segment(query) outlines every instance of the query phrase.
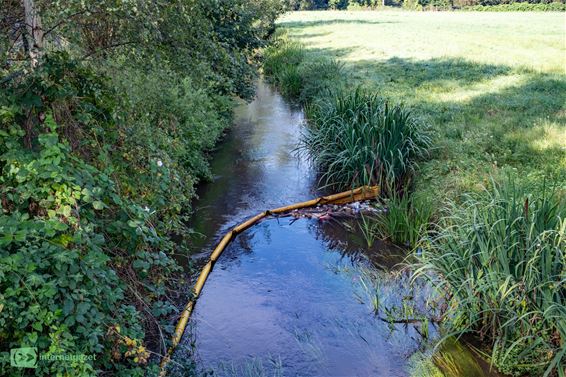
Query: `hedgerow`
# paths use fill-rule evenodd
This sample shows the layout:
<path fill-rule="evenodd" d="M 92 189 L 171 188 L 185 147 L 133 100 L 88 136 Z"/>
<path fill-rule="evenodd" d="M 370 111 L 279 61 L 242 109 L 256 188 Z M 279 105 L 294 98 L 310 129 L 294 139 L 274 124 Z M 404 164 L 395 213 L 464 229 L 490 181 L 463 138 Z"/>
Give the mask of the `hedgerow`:
<path fill-rule="evenodd" d="M 159 359 L 167 349 L 177 314 L 190 293 L 188 275 L 173 256 L 186 254 L 191 231 L 187 224 L 195 184 L 210 176 L 207 155 L 231 121 L 232 97 L 252 98 L 256 73 L 255 50 L 264 44 L 280 8 L 276 0 L 232 1 L 193 0 L 155 3 L 101 1 L 97 2 L 36 0 L 27 2 L 9 1 L 0 9 L 0 246 L 0 375 L 26 374 L 67 376 L 104 374 L 121 376 L 152 375 L 157 372 Z M 10 366 L 10 348 L 37 347 L 40 355 L 80 354 L 95 356 L 95 360 L 41 360 L 36 369 L 17 369 Z M 41 17 L 42 33 L 34 33 L 21 20 L 29 16 L 24 7 L 35 6 L 32 13 Z"/>

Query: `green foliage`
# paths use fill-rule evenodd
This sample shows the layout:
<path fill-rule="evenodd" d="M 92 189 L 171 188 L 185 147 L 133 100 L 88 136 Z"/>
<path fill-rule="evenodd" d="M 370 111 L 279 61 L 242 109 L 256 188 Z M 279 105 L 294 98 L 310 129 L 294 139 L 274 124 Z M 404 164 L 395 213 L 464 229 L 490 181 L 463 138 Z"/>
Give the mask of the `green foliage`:
<path fill-rule="evenodd" d="M 445 218 L 429 246 L 420 257 L 419 274 L 436 277 L 431 280 L 448 291 L 452 309 L 449 321 L 454 331 L 463 332 L 474 331 L 493 346 L 492 361 L 502 372 L 518 375 L 529 373 L 536 375 L 557 373 L 563 368 L 566 352 L 566 288 L 564 284 L 564 276 L 566 256 L 566 204 L 564 197 L 546 187 L 519 187 L 511 180 L 504 185 L 494 184 L 489 191 L 481 195 L 469 196 L 463 205 L 454 204 L 450 210 L 451 215 Z"/>
<path fill-rule="evenodd" d="M 198 85 L 212 88 L 217 94 L 234 95 L 250 99 L 253 95 L 253 82 L 256 76 L 254 55 L 257 48 L 264 46 L 266 38 L 274 31 L 274 20 L 283 9 L 283 3 L 277 0 L 199 0 L 160 2 L 149 2 L 141 0 L 125 1 L 104 0 L 93 2 L 74 0 L 53 1 L 35 0 L 34 3 L 46 32 L 42 42 L 50 49 L 71 51 L 73 56 L 88 58 L 100 63 L 121 56 L 126 57 L 129 64 L 140 66 L 155 62 L 167 66 L 181 76 L 192 76 L 200 81 Z M 1 56 L 3 65 L 8 61 L 14 69 L 26 64 L 20 57 L 25 47 L 20 37 L 28 32 L 24 29 L 19 33 L 13 33 L 24 24 L 17 21 L 24 14 L 20 3 L 10 4 L 4 11 L 7 22 L 0 24 L 2 45 L 13 46 L 6 50 L 5 56 Z"/>
<path fill-rule="evenodd" d="M 290 7 L 294 10 L 311 10 L 324 9 L 328 9 L 329 4 L 329 0 L 289 0 Z"/>
<path fill-rule="evenodd" d="M 374 9 L 380 7 L 384 5 L 384 1 L 382 0 L 349 0 L 348 3 L 348 10 L 363 9 Z M 388 4 L 394 1 L 385 1 L 385 3 L 387 6 Z"/>
<path fill-rule="evenodd" d="M 348 6 L 349 0 L 329 0 L 328 3 L 329 10 L 330 9 L 338 9 L 336 10 L 346 9 Z"/>
<path fill-rule="evenodd" d="M 551 11 L 562 12 L 566 11 L 566 4 L 562 2 L 539 3 L 523 2 L 513 2 L 511 3 L 505 3 L 489 5 L 473 5 L 462 8 L 463 10 L 472 11 L 483 11 L 498 12 L 521 11 Z"/>
<path fill-rule="evenodd" d="M 231 116 L 231 101 L 210 91 L 196 87 L 190 77 L 179 79 L 175 73 L 163 67 L 141 71 L 133 67 L 120 70 L 112 80 L 118 92 L 123 93 L 116 110 L 120 115 L 119 131 L 124 140 L 119 143 L 114 152 L 121 159 L 115 167 L 117 173 L 121 178 L 121 188 L 124 194 L 134 198 L 150 212 L 154 212 L 161 220 L 158 225 L 165 227 L 160 231 L 181 234 L 186 232 L 183 222 L 188 204 L 194 196 L 194 186 L 200 179 L 209 177 L 208 163 L 204 151 L 210 150 L 229 123 Z M 113 70 L 109 68 L 109 74 L 113 74 Z"/>
<path fill-rule="evenodd" d="M 174 244 L 153 225 L 160 220 L 122 193 L 116 181 L 116 166 L 110 148 L 119 136 L 112 125 L 108 107 L 113 102 L 104 82 L 96 77 L 91 70 L 71 60 L 64 54 L 45 58 L 45 63 L 17 85 L 11 86 L 0 100 L 0 193 L 1 203 L 0 230 L 0 292 L 3 307 L 0 313 L 2 353 L 19 346 L 37 346 L 42 352 L 97 355 L 96 361 L 79 361 L 72 363 L 53 361 L 41 363 L 35 374 L 63 375 L 92 374 L 98 369 L 114 370 L 117 375 L 143 375 L 148 354 L 144 347 L 147 326 L 144 322 L 147 314 L 160 323 L 175 309 L 166 297 L 165 280 L 179 269 L 168 255 Z M 122 329 L 115 337 L 107 335 L 111 328 Z M 92 149 L 94 142 L 103 143 L 102 148 Z"/>
<path fill-rule="evenodd" d="M 426 156 L 431 140 L 427 126 L 423 124 L 408 110 L 400 105 L 393 105 L 374 94 L 369 93 L 360 88 L 352 92 L 334 94 L 323 100 L 315 102 L 308 110 L 309 126 L 304 136 L 303 147 L 322 173 L 322 180 L 327 185 L 342 187 L 355 187 L 365 184 L 379 184 L 385 187 L 402 186 L 413 172 L 417 160 Z"/>

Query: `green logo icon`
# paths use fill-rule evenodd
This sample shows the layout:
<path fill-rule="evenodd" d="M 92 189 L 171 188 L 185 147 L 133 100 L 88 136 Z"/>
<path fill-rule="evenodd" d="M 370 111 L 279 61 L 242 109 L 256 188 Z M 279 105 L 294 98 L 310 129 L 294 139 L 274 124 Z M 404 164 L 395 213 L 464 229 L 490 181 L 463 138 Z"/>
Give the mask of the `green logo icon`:
<path fill-rule="evenodd" d="M 24 368 L 37 368 L 37 347 L 25 347 L 23 348 L 19 348 L 11 349 L 10 358 L 11 366 L 15 367 Z"/>

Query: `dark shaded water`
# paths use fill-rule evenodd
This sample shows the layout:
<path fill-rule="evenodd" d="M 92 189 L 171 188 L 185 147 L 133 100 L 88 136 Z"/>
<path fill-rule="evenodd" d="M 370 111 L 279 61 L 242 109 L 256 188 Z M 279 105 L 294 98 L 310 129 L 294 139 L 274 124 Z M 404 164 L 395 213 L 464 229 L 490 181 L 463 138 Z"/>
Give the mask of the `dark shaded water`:
<path fill-rule="evenodd" d="M 409 376 L 409 357 L 424 347 L 417 326 L 400 324 L 392 326 L 373 315 L 371 299 L 372 290 L 367 288 L 366 271 L 375 271 L 375 263 L 390 267 L 400 260 L 396 252 L 378 243 L 368 250 L 362 237 L 336 224 L 304 219 L 294 222 L 287 218 L 266 220 L 242 234 L 228 247 L 214 268 L 196 305 L 190 325 L 176 358 L 181 359 L 191 352 L 201 370 L 213 370 L 217 376 Z M 311 167 L 294 152 L 301 133 L 303 118 L 301 110 L 292 107 L 268 85 L 259 82 L 256 101 L 237 109 L 234 127 L 215 155 L 212 166 L 215 176 L 214 183 L 201 186 L 192 226 L 204 236 L 194 245 L 197 255 L 206 256 L 229 228 L 264 210 L 317 197 L 316 177 Z M 399 303 L 404 293 L 402 285 L 393 282 L 384 284 L 381 300 Z M 436 335 L 436 328 L 428 326 L 431 338 Z"/>

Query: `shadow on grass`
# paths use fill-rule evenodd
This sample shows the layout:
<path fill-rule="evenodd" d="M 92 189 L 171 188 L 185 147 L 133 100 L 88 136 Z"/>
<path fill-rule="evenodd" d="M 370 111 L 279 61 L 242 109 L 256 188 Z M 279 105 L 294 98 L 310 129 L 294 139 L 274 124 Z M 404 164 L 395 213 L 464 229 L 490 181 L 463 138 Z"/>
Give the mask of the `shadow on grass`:
<path fill-rule="evenodd" d="M 353 20 L 336 18 L 336 19 L 321 20 L 303 21 L 283 21 L 279 23 L 280 26 L 286 28 L 300 28 L 321 26 L 325 26 L 343 24 L 389 24 L 400 23 L 395 21 L 379 21 L 361 20 L 357 19 Z"/>
<path fill-rule="evenodd" d="M 375 90 L 397 101 L 406 103 L 413 107 L 433 124 L 439 136 L 438 144 L 442 150 L 433 159 L 450 159 L 464 169 L 473 169 L 472 160 L 488 169 L 493 164 L 498 166 L 505 165 L 516 168 L 520 172 L 542 171 L 560 175 L 566 174 L 564 163 L 566 152 L 563 136 L 566 129 L 566 78 L 558 74 L 536 72 L 525 69 L 514 69 L 507 66 L 479 63 L 456 58 L 435 58 L 427 60 L 418 60 L 395 57 L 385 60 L 346 61 L 346 69 L 352 77 L 367 84 L 371 90 Z M 339 57 L 350 52 L 318 49 L 316 53 Z"/>
<path fill-rule="evenodd" d="M 293 38 L 300 39 L 298 40 L 304 39 L 308 39 L 313 38 L 326 36 L 330 34 L 330 32 L 320 32 L 318 33 L 309 33 L 297 34 L 293 34 Z"/>
<path fill-rule="evenodd" d="M 488 64 L 483 64 L 472 62 L 457 58 L 435 58 L 428 60 L 417 60 L 394 57 L 387 60 L 365 60 L 348 63 L 352 68 L 354 72 L 363 72 L 383 78 L 384 82 L 401 83 L 406 83 L 415 86 L 442 81 L 451 81 L 466 85 L 492 79 L 498 76 L 509 74 L 511 71 L 511 67 Z"/>

